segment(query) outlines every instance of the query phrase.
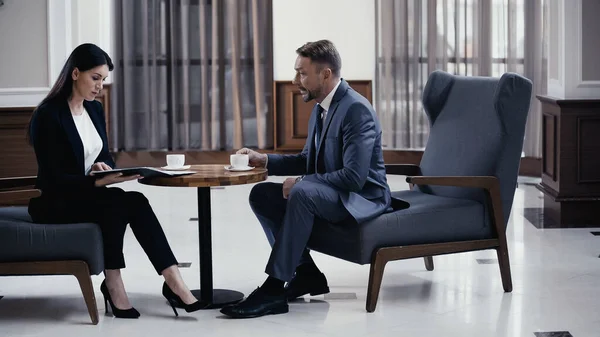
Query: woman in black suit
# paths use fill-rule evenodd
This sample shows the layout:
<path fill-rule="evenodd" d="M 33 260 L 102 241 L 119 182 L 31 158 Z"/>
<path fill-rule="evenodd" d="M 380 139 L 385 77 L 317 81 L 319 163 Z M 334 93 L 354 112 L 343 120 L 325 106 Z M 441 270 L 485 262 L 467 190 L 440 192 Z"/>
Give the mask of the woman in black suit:
<path fill-rule="evenodd" d="M 72 52 L 50 92 L 34 111 L 28 130 L 28 137 L 34 148 L 38 165 L 37 187 L 42 191 L 42 195 L 30 201 L 29 212 L 34 222 L 43 223 L 57 223 L 92 222 L 99 225 L 103 235 L 105 270 L 105 279 L 100 287 L 105 301 L 109 303 L 115 317 L 136 318 L 141 314 L 129 303 L 120 272 L 125 265 L 122 249 L 125 231 L 128 224 L 159 275 L 165 278 L 162 291 L 177 315 L 174 305 L 181 305 L 188 313 L 204 307 L 192 294 L 184 282 L 179 272 L 176 259 L 168 243 L 161 226 L 145 196 L 138 192 L 128 192 L 109 185 L 139 178 L 138 176 L 125 176 L 113 174 L 98 178 L 94 176 L 94 172 L 112 169 L 116 166 L 108 150 L 105 119 L 102 105 L 93 99 L 102 91 L 103 82 L 113 68 L 113 63 L 105 51 L 92 44 L 82 44 Z"/>

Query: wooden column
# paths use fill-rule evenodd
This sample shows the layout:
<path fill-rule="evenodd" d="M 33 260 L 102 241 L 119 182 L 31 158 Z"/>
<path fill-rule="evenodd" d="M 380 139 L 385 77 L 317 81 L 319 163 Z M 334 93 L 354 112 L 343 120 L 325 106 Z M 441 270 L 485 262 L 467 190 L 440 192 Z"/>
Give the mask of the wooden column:
<path fill-rule="evenodd" d="M 595 227 L 600 226 L 600 99 L 561 99 L 545 96 L 536 96 L 542 102 L 542 182 L 538 187 L 544 194 L 544 228 Z"/>

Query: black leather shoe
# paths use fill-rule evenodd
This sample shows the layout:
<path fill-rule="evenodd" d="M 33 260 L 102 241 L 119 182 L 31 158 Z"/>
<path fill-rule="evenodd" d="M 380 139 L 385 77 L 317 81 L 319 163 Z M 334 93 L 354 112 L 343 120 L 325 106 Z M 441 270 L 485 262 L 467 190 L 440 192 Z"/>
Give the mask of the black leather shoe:
<path fill-rule="evenodd" d="M 219 311 L 222 313 L 233 318 L 253 318 L 267 315 L 271 315 L 287 313 L 289 311 L 289 307 L 286 298 L 284 294 L 278 295 L 271 295 L 267 294 L 261 288 L 257 288 L 245 299 L 237 304 L 224 307 Z"/>
<path fill-rule="evenodd" d="M 330 293 L 326 277 L 323 273 L 316 273 L 314 274 L 298 274 L 286 285 L 285 290 L 287 300 L 290 301 L 302 296 L 309 294 L 315 296 Z"/>

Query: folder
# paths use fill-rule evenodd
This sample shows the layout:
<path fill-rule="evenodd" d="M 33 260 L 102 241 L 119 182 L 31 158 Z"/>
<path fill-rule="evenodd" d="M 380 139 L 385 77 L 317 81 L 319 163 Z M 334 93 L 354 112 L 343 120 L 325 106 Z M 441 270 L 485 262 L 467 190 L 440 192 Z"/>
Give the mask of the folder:
<path fill-rule="evenodd" d="M 104 177 L 104 176 L 116 173 L 121 173 L 125 176 L 134 175 L 139 175 L 144 178 L 163 177 L 170 177 L 188 175 L 197 173 L 194 171 L 172 171 L 162 170 L 151 167 L 133 167 L 131 168 L 125 168 L 109 170 L 101 171 L 94 171 L 92 174 L 97 177 Z"/>

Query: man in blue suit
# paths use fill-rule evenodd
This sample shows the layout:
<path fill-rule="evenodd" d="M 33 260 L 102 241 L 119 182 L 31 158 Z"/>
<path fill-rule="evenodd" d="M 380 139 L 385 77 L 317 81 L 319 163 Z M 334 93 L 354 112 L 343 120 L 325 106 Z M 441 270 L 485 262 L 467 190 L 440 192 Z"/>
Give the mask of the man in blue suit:
<path fill-rule="evenodd" d="M 268 182 L 255 185 L 250 195 L 250 204 L 261 224 L 272 247 L 272 252 L 266 268 L 267 280 L 243 301 L 235 305 L 223 308 L 220 312 L 235 318 L 257 317 L 268 314 L 288 313 L 288 300 L 308 294 L 319 295 L 329 292 L 327 281 L 310 257 L 307 245 L 316 217 L 332 223 L 360 223 L 378 216 L 391 208 L 391 194 L 386 178 L 382 151 L 380 123 L 369 101 L 355 91 L 340 77 L 341 57 L 332 42 L 325 40 L 307 43 L 296 50 L 298 55 L 295 65 L 296 75 L 292 83 L 297 85 L 305 102 L 316 100 L 309 122 L 308 137 L 302 153 L 293 155 L 264 154 L 245 148 L 237 152 L 249 155 L 250 165 L 258 167 L 266 167 L 270 175 L 299 175 L 299 178 L 287 178 L 283 184 Z"/>

